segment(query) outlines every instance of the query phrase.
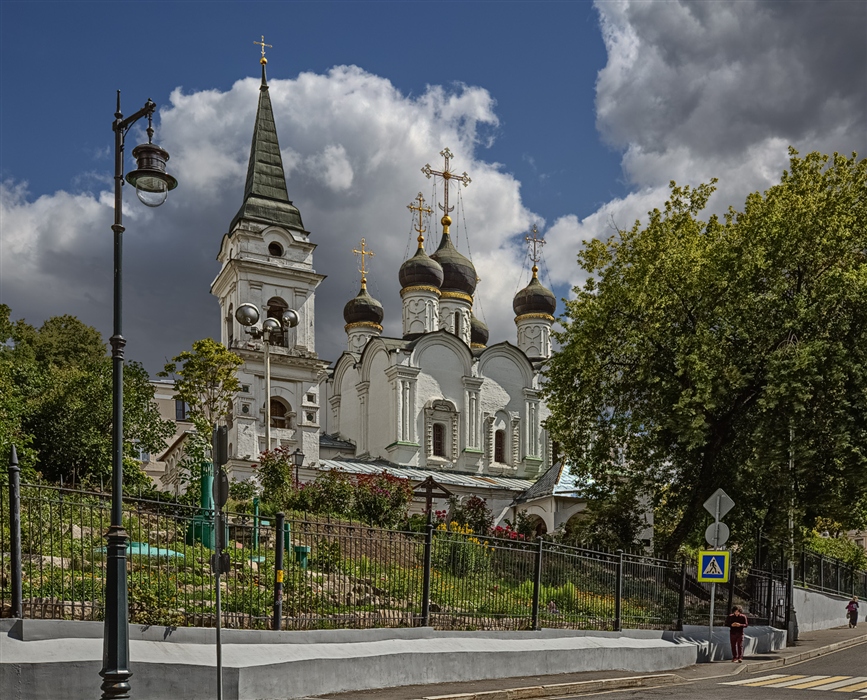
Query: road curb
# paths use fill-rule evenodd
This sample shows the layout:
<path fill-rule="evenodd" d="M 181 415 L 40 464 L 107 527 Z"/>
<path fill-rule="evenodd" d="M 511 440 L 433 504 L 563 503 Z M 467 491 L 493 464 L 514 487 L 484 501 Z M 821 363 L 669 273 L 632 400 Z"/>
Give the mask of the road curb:
<path fill-rule="evenodd" d="M 782 658 L 768 661 L 748 663 L 743 672 L 750 673 L 754 671 L 761 671 L 782 666 L 794 664 L 863 643 L 867 643 L 867 634 L 827 645 Z"/>
<path fill-rule="evenodd" d="M 598 690 L 608 690 L 643 687 L 650 685 L 667 685 L 683 681 L 677 674 L 668 673 L 640 676 L 604 679 L 534 686 L 468 693 L 463 693 L 424 697 L 419 700 L 526 700 L 534 698 L 542 698 L 562 696 L 580 692 L 590 692 Z"/>

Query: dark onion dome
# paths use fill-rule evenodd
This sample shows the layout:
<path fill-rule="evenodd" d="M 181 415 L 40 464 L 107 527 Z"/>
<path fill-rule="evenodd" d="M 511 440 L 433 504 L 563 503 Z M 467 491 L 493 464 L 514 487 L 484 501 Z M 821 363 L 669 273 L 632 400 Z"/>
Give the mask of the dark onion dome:
<path fill-rule="evenodd" d="M 472 262 L 457 251 L 451 241 L 448 229 L 451 222 L 451 217 L 446 216 L 442 218 L 443 228 L 443 235 L 438 250 L 430 257 L 442 265 L 444 277 L 441 289 L 445 292 L 458 292 L 473 296 L 477 282 L 477 274 Z"/>
<path fill-rule="evenodd" d="M 471 315 L 471 346 L 476 347 L 486 347 L 489 336 L 489 331 L 487 325 L 473 315 Z"/>
<path fill-rule="evenodd" d="M 537 276 L 537 269 L 534 265 L 532 278 L 528 286 L 517 293 L 513 301 L 513 310 L 517 316 L 534 313 L 553 316 L 556 309 L 556 298 L 554 294 L 540 283 Z"/>
<path fill-rule="evenodd" d="M 420 243 L 415 255 L 405 261 L 401 266 L 399 272 L 399 281 L 403 289 L 416 286 L 430 286 L 438 288 L 442 285 L 444 274 L 442 266 L 436 261 L 427 255 Z"/>
<path fill-rule="evenodd" d="M 382 304 L 368 293 L 366 286 L 366 280 L 362 280 L 361 288 L 357 296 L 348 302 L 344 308 L 343 314 L 346 324 L 365 323 L 371 323 L 377 325 L 381 325 L 384 315 Z"/>

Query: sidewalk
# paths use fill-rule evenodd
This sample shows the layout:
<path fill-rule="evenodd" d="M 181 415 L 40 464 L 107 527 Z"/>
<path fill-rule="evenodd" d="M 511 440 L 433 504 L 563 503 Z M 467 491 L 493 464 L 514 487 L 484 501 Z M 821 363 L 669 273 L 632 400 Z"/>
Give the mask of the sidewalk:
<path fill-rule="evenodd" d="M 578 692 L 633 687 L 650 687 L 745 673 L 757 672 L 798 662 L 856 644 L 867 642 L 867 629 L 838 628 L 804 633 L 794 646 L 775 652 L 745 658 L 744 664 L 733 664 L 729 661 L 699 664 L 670 673 L 590 672 L 541 676 L 529 676 L 501 679 L 431 685 L 418 685 L 366 691 L 359 691 L 319 696 L 318 700 L 434 700 L 513 700 L 552 697 Z"/>

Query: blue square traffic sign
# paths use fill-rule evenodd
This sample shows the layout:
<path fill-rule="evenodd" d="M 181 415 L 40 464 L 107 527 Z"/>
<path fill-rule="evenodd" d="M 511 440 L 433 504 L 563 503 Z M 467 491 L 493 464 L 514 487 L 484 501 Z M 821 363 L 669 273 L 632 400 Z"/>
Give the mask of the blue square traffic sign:
<path fill-rule="evenodd" d="M 710 582 L 725 583 L 729 581 L 730 561 L 730 551 L 716 550 L 714 551 L 700 551 L 698 559 L 698 581 L 703 582 Z"/>

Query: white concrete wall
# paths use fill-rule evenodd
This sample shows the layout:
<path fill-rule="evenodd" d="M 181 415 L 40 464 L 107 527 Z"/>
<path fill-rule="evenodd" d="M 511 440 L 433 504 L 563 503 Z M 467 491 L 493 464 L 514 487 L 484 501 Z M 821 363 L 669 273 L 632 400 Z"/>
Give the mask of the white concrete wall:
<path fill-rule="evenodd" d="M 795 586 L 793 593 L 793 604 L 796 614 L 799 633 L 838 627 L 847 624 L 846 613 L 846 606 L 851 598 L 824 593 Z M 863 620 L 863 612 L 864 606 L 862 602 L 861 619 Z"/>

